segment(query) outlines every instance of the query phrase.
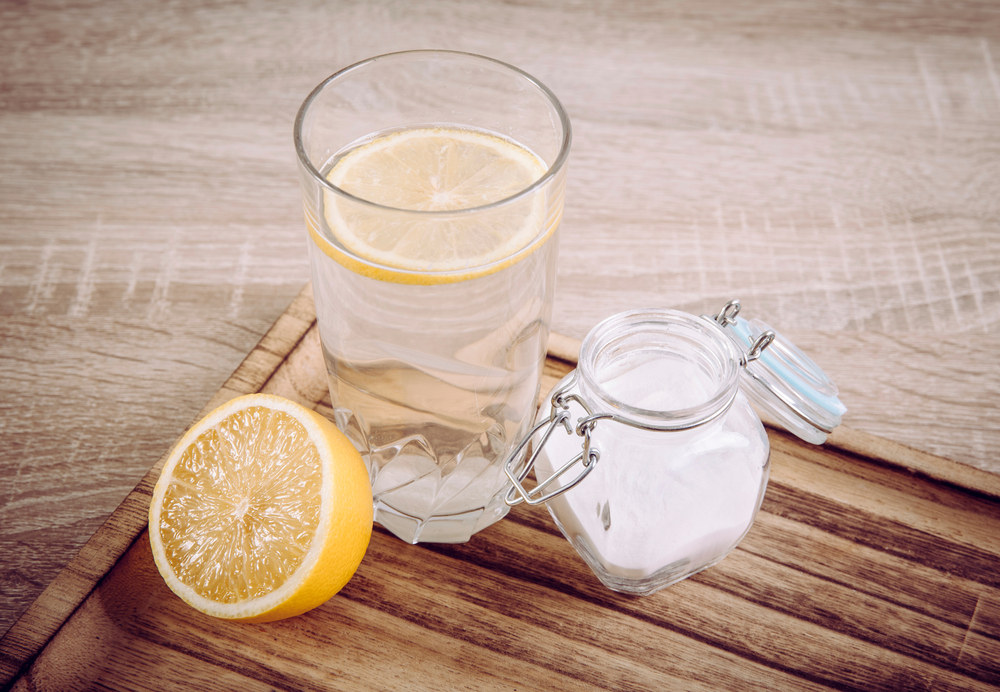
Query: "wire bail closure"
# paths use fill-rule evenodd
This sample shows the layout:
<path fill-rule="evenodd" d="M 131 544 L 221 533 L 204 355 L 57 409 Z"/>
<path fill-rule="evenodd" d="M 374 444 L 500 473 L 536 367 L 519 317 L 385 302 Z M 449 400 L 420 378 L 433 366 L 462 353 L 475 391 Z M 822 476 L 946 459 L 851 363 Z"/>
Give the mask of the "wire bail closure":
<path fill-rule="evenodd" d="M 597 423 L 603 420 L 609 420 L 640 429 L 657 432 L 668 432 L 686 430 L 706 424 L 727 412 L 735 399 L 740 388 L 735 387 L 729 400 L 709 415 L 690 423 L 657 425 L 642 423 L 611 413 L 595 412 L 581 396 L 568 393 L 576 384 L 578 376 L 574 369 L 563 385 L 550 395 L 550 416 L 536 424 L 508 455 L 504 463 L 504 470 L 512 486 L 505 495 L 505 503 L 511 507 L 524 503 L 534 506 L 545 503 L 578 485 L 596 466 L 600 458 L 600 450 L 591 444 L 591 434 Z M 523 482 L 534 466 L 540 452 L 556 428 L 561 425 L 568 435 L 574 433 L 583 438 L 582 451 L 530 490 L 524 487 Z M 749 364 L 760 358 L 764 350 L 774 342 L 776 332 L 770 329 L 759 336 L 747 351 L 740 356 L 739 363 L 745 371 Z M 739 300 L 732 300 L 714 317 L 706 317 L 723 328 L 734 323 L 741 306 Z M 578 464 L 583 466 L 570 482 L 548 493 L 544 490 Z M 569 402 L 575 402 L 585 410 L 587 415 L 578 419 L 575 428 L 571 427 Z M 533 439 L 541 433 L 540 438 L 525 459 L 525 450 Z"/>
<path fill-rule="evenodd" d="M 549 417 L 535 425 L 510 453 L 504 463 L 504 470 L 512 485 L 505 495 L 505 503 L 512 507 L 524 502 L 532 506 L 542 504 L 576 486 L 594 469 L 600 457 L 599 450 L 591 448 L 590 435 L 596 422 L 606 416 L 602 414 L 595 415 L 583 399 L 566 393 L 576 382 L 577 375 L 575 369 L 565 384 L 553 393 L 550 398 L 551 407 Z M 575 433 L 583 438 L 583 448 L 581 452 L 556 471 L 547 479 L 529 490 L 523 487 L 523 482 L 533 467 L 542 448 L 558 425 L 562 425 L 568 434 Z M 546 494 L 543 490 L 581 461 L 583 467 L 575 478 L 565 485 Z M 589 415 L 579 419 L 575 430 L 570 426 L 569 401 L 574 401 L 584 407 Z M 541 437 L 519 472 L 515 471 L 520 464 L 523 450 L 540 431 Z"/>

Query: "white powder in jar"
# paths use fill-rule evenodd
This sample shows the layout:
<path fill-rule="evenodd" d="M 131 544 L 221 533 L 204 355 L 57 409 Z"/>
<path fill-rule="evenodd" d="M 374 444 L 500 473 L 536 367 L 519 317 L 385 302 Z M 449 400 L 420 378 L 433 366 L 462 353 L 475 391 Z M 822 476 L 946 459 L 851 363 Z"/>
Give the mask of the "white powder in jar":
<path fill-rule="evenodd" d="M 565 531 L 579 534 L 608 573 L 623 578 L 643 578 L 673 564 L 687 573 L 717 561 L 738 542 L 754 518 L 768 445 L 759 423 L 741 394 L 726 417 L 718 421 L 683 432 L 650 432 L 607 420 L 596 424 L 593 439 L 602 456 L 595 470 L 579 485 L 550 505 Z M 601 371 L 605 393 L 635 408 L 666 412 L 705 403 L 718 389 L 715 379 L 692 362 L 661 353 L 631 354 Z M 581 438 L 555 432 L 538 462 L 540 474 L 547 475 L 580 450 Z M 573 420 L 585 414 L 582 409 L 573 405 Z"/>

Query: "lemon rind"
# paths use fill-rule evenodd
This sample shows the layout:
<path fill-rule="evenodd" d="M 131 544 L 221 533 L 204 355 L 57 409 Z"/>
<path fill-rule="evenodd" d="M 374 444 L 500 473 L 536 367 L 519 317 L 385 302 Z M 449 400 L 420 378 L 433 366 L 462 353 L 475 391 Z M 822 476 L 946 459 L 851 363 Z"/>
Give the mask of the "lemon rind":
<path fill-rule="evenodd" d="M 377 264 L 369 260 L 360 259 L 332 242 L 320 231 L 309 210 L 306 206 L 305 215 L 307 230 L 313 243 L 326 255 L 345 268 L 357 274 L 376 280 L 391 283 L 417 285 L 435 285 L 456 283 L 483 277 L 503 270 L 525 259 L 545 244 L 555 232 L 561 223 L 562 211 L 561 206 L 552 220 L 546 226 L 545 231 L 537 236 L 521 249 L 506 257 L 471 269 L 437 270 L 423 271 Z"/>

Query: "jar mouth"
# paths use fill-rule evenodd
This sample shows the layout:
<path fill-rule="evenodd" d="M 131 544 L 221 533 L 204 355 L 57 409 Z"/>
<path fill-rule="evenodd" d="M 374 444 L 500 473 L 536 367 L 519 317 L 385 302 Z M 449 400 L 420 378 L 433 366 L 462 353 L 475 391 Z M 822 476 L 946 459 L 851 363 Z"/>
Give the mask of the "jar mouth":
<path fill-rule="evenodd" d="M 708 319 L 669 309 L 642 309 L 617 314 L 605 320 L 592 329 L 583 342 L 578 367 L 584 386 L 595 396 L 606 411 L 636 422 L 677 428 L 694 427 L 715 418 L 732 403 L 738 390 L 740 355 L 722 330 Z"/>

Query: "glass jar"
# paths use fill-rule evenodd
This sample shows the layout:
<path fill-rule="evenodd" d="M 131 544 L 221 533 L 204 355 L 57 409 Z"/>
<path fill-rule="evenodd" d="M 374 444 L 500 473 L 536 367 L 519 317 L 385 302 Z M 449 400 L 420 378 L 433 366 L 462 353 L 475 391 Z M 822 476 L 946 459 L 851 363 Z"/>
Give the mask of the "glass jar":
<path fill-rule="evenodd" d="M 504 466 L 513 485 L 506 497 L 508 503 L 546 504 L 559 528 L 603 583 L 614 591 L 647 595 L 717 563 L 739 544 L 752 524 L 763 499 L 768 481 L 770 447 L 766 433 L 744 390 L 766 408 L 776 401 L 794 432 L 815 441 L 836 426 L 844 410 L 836 399 L 836 390 L 817 366 L 786 341 L 760 362 L 777 338 L 775 332 L 736 318 L 739 302 L 734 300 L 716 317 L 701 317 L 666 309 L 636 310 L 615 315 L 595 327 L 583 342 L 578 367 L 557 385 L 534 430 Z M 823 390 L 817 397 L 800 393 L 792 398 L 783 376 L 811 383 Z M 528 491 L 522 483 L 532 466 L 540 483 Z M 803 401 L 828 414 L 810 418 L 802 414 Z M 536 434 L 542 436 L 525 461 L 523 452 Z"/>

